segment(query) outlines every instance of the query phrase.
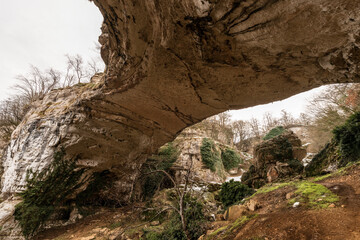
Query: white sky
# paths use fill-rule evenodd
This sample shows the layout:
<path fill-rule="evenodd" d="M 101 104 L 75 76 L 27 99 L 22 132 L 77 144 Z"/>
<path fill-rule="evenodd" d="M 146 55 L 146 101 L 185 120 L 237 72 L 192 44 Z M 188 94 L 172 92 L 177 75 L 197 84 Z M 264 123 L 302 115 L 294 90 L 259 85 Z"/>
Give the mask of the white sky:
<path fill-rule="evenodd" d="M 64 70 L 66 63 L 65 54 L 75 55 L 79 54 L 89 61 L 91 57 L 96 56 L 94 50 L 98 37 L 101 33 L 100 29 L 103 18 L 97 7 L 92 3 L 86 0 L 0 0 L 0 81 L 1 85 L 0 92 L 0 100 L 9 96 L 10 87 L 14 84 L 15 77 L 20 74 L 26 74 L 29 70 L 30 64 L 38 67 L 43 70 L 52 67 L 59 70 Z"/>
<path fill-rule="evenodd" d="M 94 47 L 100 33 L 100 28 L 103 18 L 96 6 L 87 0 L 0 0 L 0 81 L 1 85 L 0 92 L 0 100 L 8 97 L 11 92 L 10 86 L 14 84 L 16 75 L 25 74 L 29 71 L 30 64 L 38 67 L 43 70 L 52 67 L 59 70 L 64 70 L 66 62 L 65 54 L 73 55 L 78 54 L 82 55 L 85 60 L 97 55 L 94 51 Z M 270 112 L 275 116 L 279 116 L 282 109 L 289 111 L 293 116 L 297 117 L 301 111 L 303 112 L 307 103 L 306 100 L 315 90 L 297 95 L 285 100 L 242 110 L 230 111 L 234 120 L 242 119 L 247 120 L 253 117 L 260 119 L 265 112 Z"/>

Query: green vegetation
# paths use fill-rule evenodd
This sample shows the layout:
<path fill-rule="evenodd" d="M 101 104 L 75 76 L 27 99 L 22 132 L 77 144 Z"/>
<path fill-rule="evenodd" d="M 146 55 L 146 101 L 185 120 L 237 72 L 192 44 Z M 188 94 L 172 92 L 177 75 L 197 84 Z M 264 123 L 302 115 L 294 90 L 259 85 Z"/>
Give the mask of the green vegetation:
<path fill-rule="evenodd" d="M 263 138 L 263 140 L 268 140 L 273 138 L 277 136 L 282 134 L 285 130 L 286 129 L 281 126 L 278 126 L 274 128 L 269 131 Z"/>
<path fill-rule="evenodd" d="M 270 183 L 258 189 L 254 194 L 247 198 L 246 199 L 245 201 L 249 200 L 258 194 L 262 194 L 274 191 L 281 188 L 288 186 L 292 186 L 296 184 L 295 182 L 286 182 L 282 183 Z"/>
<path fill-rule="evenodd" d="M 257 214 L 249 216 L 243 216 L 239 218 L 234 222 L 226 226 L 220 228 L 216 230 L 207 236 L 207 240 L 227 239 L 231 234 L 243 226 L 248 222 L 253 219 L 257 217 Z"/>
<path fill-rule="evenodd" d="M 207 168 L 214 172 L 216 171 L 216 167 L 220 162 L 221 164 L 221 158 L 219 153 L 217 149 L 216 148 L 215 144 L 211 139 L 205 138 L 204 138 L 202 142 L 202 145 L 200 149 L 203 163 L 204 163 Z"/>
<path fill-rule="evenodd" d="M 296 189 L 295 193 L 297 196 L 289 201 L 289 204 L 293 204 L 295 202 L 300 202 L 305 203 L 308 207 L 313 208 L 326 208 L 331 204 L 339 201 L 339 200 L 338 196 L 331 192 L 329 189 L 322 185 L 305 181 L 297 184 L 296 185 L 297 191 Z"/>
<path fill-rule="evenodd" d="M 338 166 L 345 166 L 349 162 L 358 160 L 360 157 L 360 112 L 356 112 L 356 113 L 350 116 L 342 126 L 338 126 L 333 130 L 334 138 L 336 142 L 339 146 L 339 150 L 341 155 L 341 160 Z"/>
<path fill-rule="evenodd" d="M 332 141 L 325 146 L 318 154 L 314 156 L 313 160 L 306 167 L 306 176 L 314 176 L 322 174 L 324 170 L 330 165 L 334 165 L 338 167 L 343 167 L 352 162 L 357 162 L 360 158 L 360 112 L 356 112 L 356 113 L 349 117 L 343 125 L 336 127 L 333 131 L 334 136 Z"/>
<path fill-rule="evenodd" d="M 331 164 L 337 164 L 337 163 L 341 157 L 338 153 L 338 147 L 337 147 L 335 142 L 333 141 L 329 143 L 319 152 L 319 153 L 314 156 L 312 160 L 305 168 L 306 177 L 307 176 L 314 176 L 319 175 L 323 173 L 324 169 Z"/>
<path fill-rule="evenodd" d="M 73 159 L 69 160 L 64 160 L 65 153 L 64 150 L 54 153 L 54 160 L 49 167 L 38 173 L 35 173 L 31 171 L 28 172 L 26 182 L 26 190 L 25 190 L 19 194 L 23 201 L 16 205 L 14 214 L 15 218 L 19 223 L 22 229 L 23 234 L 27 239 L 35 233 L 63 203 L 66 198 L 82 185 L 85 180 L 84 178 L 81 182 L 81 177 L 85 170 L 83 169 L 76 169 L 76 163 Z"/>
<path fill-rule="evenodd" d="M 163 187 L 173 187 L 171 182 L 165 174 L 161 172 L 153 172 L 156 170 L 160 170 L 169 171 L 169 170 L 173 164 L 177 159 L 179 154 L 177 150 L 172 143 L 169 143 L 164 146 L 160 148 L 158 154 L 151 156 L 143 166 L 142 171 L 145 176 L 142 182 L 142 187 L 143 199 L 149 199 L 155 194 L 157 190 L 161 189 Z"/>
<path fill-rule="evenodd" d="M 221 157 L 225 170 L 227 171 L 233 168 L 238 166 L 241 163 L 243 163 L 243 161 L 238 153 L 237 154 L 234 150 L 227 148 L 226 149 L 221 151 Z"/>
<path fill-rule="evenodd" d="M 173 213 L 169 222 L 165 226 L 164 230 L 161 232 L 148 232 L 144 231 L 145 235 L 144 240 L 187 240 L 186 235 L 192 240 L 196 240 L 205 233 L 205 226 L 206 220 L 203 213 L 203 205 L 193 198 L 186 194 L 184 201 L 184 215 L 186 226 L 187 233 L 185 234 L 182 228 L 181 221 L 179 214 L 175 212 Z"/>
<path fill-rule="evenodd" d="M 235 182 L 234 180 L 230 180 L 230 182 L 226 182 L 222 184 L 221 189 L 219 196 L 221 201 L 225 207 L 227 207 L 239 202 L 245 198 L 247 196 L 249 196 L 254 193 L 254 190 L 250 188 L 246 185 L 239 182 Z"/>

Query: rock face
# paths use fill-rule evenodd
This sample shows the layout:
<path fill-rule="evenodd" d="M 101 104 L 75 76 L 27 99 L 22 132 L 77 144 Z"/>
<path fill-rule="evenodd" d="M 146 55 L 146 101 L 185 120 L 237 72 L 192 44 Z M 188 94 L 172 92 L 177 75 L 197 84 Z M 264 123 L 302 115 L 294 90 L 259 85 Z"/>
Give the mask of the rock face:
<path fill-rule="evenodd" d="M 190 129 L 186 130 L 174 140 L 175 146 L 179 152 L 179 156 L 175 164 L 180 167 L 187 169 L 192 163 L 192 174 L 191 178 L 195 181 L 199 183 L 224 183 L 227 174 L 224 170 L 224 176 L 219 176 L 218 172 L 213 172 L 205 166 L 202 160 L 200 148 L 202 144 L 203 140 L 206 136 L 195 130 Z M 180 182 L 183 180 L 182 171 L 177 171 L 176 179 Z"/>
<path fill-rule="evenodd" d="M 99 170 L 110 169 L 124 176 L 124 199 L 131 192 L 133 180 L 136 176 L 136 169 L 145 161 L 146 156 L 165 143 L 173 139 L 180 130 L 207 117 L 228 109 L 236 109 L 285 98 L 291 95 L 326 83 L 354 81 L 359 80 L 359 70 L 357 66 L 360 51 L 359 16 L 360 2 L 355 0 L 284 1 L 254 0 L 240 2 L 235 0 L 219 1 L 197 1 L 193 0 L 175 1 L 121 1 L 93 0 L 104 16 L 103 33 L 100 38 L 102 56 L 107 66 L 106 74 L 95 81 L 93 85 L 55 91 L 37 104 L 40 110 L 32 110 L 14 133 L 4 161 L 4 175 L 2 179 L 2 192 L 15 192 L 23 186 L 24 170 L 31 167 L 36 170 L 47 164 L 56 146 L 64 145 L 69 155 L 78 155 L 81 163 Z"/>
<path fill-rule="evenodd" d="M 302 147 L 300 139 L 291 131 L 288 130 L 280 135 L 261 143 L 254 148 L 254 159 L 255 163 L 249 169 L 242 177 L 242 182 L 251 186 L 257 188 L 263 185 L 267 182 L 273 182 L 280 178 L 297 175 L 302 172 L 303 168 L 301 161 L 306 155 L 306 150 Z"/>
<path fill-rule="evenodd" d="M 51 162 L 53 152 L 60 147 L 64 147 L 69 157 L 77 156 L 80 165 L 96 171 L 108 170 L 121 176 L 119 181 L 123 193 L 121 197 L 124 201 L 129 199 L 138 170 L 148 155 L 165 143 L 173 140 L 182 129 L 207 117 L 228 109 L 239 109 L 285 98 L 297 93 L 325 84 L 339 82 L 359 81 L 360 37 L 360 2 L 356 0 L 319 0 L 315 1 L 293 0 L 256 0 L 240 1 L 234 0 L 214 1 L 184 0 L 180 1 L 124 0 L 93 0 L 105 17 L 100 38 L 102 57 L 107 66 L 104 76 L 94 76 L 92 84 L 54 91 L 36 104 L 13 134 L 3 162 L 4 172 L 1 185 L 2 193 L 13 193 L 22 189 L 27 169 L 40 170 Z"/>

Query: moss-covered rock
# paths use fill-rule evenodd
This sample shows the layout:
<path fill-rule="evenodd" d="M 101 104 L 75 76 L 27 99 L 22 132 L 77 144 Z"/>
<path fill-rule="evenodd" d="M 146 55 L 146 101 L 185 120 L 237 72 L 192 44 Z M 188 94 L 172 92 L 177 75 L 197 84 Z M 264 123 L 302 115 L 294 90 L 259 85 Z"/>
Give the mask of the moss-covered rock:
<path fill-rule="evenodd" d="M 254 165 L 249 168 L 248 172 L 244 173 L 242 177 L 242 181 L 251 187 L 258 188 L 269 182 L 277 181 L 279 179 L 286 177 L 300 175 L 303 171 L 303 165 L 301 161 L 306 154 L 306 150 L 302 147 L 300 139 L 291 131 L 283 131 L 280 135 L 276 136 L 257 145 L 254 149 L 254 156 L 255 160 Z"/>

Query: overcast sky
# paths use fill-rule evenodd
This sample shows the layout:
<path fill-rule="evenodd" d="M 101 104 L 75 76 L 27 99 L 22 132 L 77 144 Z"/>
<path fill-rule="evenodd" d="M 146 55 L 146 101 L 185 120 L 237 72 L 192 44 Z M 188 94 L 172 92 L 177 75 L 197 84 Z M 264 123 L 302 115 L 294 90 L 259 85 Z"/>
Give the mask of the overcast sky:
<path fill-rule="evenodd" d="M 28 73 L 30 64 L 44 70 L 51 67 L 61 70 L 65 68 L 66 60 L 64 55 L 67 54 L 73 55 L 80 54 L 87 60 L 96 55 L 94 51 L 94 47 L 100 33 L 100 28 L 103 18 L 99 11 L 92 3 L 86 0 L 0 0 L 0 80 L 1 84 L 0 93 L 0 100 L 5 99 L 11 93 L 10 86 L 14 83 L 16 75 Z M 279 117 L 282 108 L 297 116 L 303 111 L 306 105 L 306 99 L 312 95 L 313 91 L 294 96 L 287 100 L 237 111 L 230 111 L 234 119 L 248 120 L 252 117 L 261 118 L 265 112 L 270 112 Z"/>
<path fill-rule="evenodd" d="M 15 77 L 20 74 L 26 74 L 29 70 L 30 63 L 44 70 L 51 67 L 64 71 L 66 61 L 64 54 L 74 55 L 79 54 L 89 61 L 92 56 L 97 56 L 94 51 L 95 45 L 100 34 L 100 29 L 103 18 L 96 6 L 87 0 L 0 0 L 0 80 L 1 84 L 0 95 L 0 100 L 9 96 L 10 86 L 13 85 Z"/>

